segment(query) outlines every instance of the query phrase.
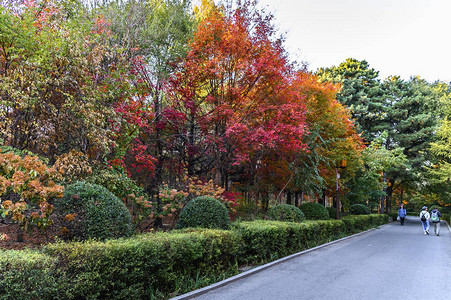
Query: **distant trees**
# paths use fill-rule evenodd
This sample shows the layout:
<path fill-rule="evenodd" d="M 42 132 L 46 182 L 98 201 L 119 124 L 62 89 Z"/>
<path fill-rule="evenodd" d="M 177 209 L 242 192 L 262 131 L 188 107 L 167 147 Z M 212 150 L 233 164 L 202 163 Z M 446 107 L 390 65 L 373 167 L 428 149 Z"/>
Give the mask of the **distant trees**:
<path fill-rule="evenodd" d="M 337 95 L 337 99 L 348 106 L 367 144 L 383 137 L 382 147 L 387 151 L 401 151 L 408 161 L 380 169 L 382 176 L 381 180 L 385 183 L 385 194 L 381 209 L 385 210 L 384 203 L 386 203 L 388 211 L 390 211 L 390 200 L 396 190 L 398 201 L 402 201 L 404 191 L 411 189 L 418 191 L 426 187 L 425 173 L 434 160 L 429 150 L 430 144 L 434 139 L 438 120 L 439 99 L 445 99 L 449 92 L 442 88 L 440 90 L 441 83 L 429 83 L 418 77 L 413 77 L 407 81 L 402 80 L 397 76 L 388 77 L 382 83 L 377 77 L 378 72 L 369 68 L 368 62 L 348 59 L 337 67 L 319 69 L 318 73 L 322 79 L 342 83 L 342 89 Z"/>

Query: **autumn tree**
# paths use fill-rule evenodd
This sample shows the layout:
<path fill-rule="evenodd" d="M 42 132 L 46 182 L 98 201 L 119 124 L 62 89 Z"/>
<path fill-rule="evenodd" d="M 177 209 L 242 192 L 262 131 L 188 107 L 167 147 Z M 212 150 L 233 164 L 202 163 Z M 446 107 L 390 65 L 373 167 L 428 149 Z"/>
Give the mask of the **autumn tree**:
<path fill-rule="evenodd" d="M 341 87 L 328 82 L 322 82 L 319 77 L 304 74 L 298 78 L 297 88 L 304 97 L 307 109 L 306 120 L 309 130 L 305 138 L 309 151 L 305 153 L 299 153 L 302 157 L 296 167 L 297 177 L 295 188 L 311 195 L 328 196 L 333 197 L 335 193 L 336 181 L 336 168 L 342 160 L 347 160 L 347 170 L 343 174 L 342 185 L 347 177 L 352 177 L 361 164 L 361 152 L 364 146 L 361 138 L 356 132 L 355 126 L 350 117 L 351 112 L 337 100 L 337 93 Z"/>
<path fill-rule="evenodd" d="M 134 89 L 134 97 L 128 99 L 126 107 L 119 103 L 121 113 L 129 114 L 127 106 L 131 106 L 140 116 L 140 122 L 122 124 L 131 134 L 122 133 L 119 139 L 123 141 L 117 151 L 123 154 L 122 163 L 127 166 L 132 176 L 147 188 L 149 194 L 158 194 L 158 188 L 169 175 L 165 172 L 165 168 L 170 168 L 174 165 L 166 145 L 168 139 L 162 125 L 167 121 L 164 114 L 166 106 L 166 83 L 168 76 L 172 73 L 173 67 L 170 62 L 184 56 L 187 49 L 187 42 L 192 30 L 194 20 L 191 15 L 188 1 L 115 1 L 108 1 L 96 8 L 97 12 L 105 15 L 110 21 L 115 43 L 119 44 L 130 61 L 134 78 L 130 81 Z M 129 166 L 140 157 L 144 157 L 152 162 L 153 166 L 137 169 Z"/>
<path fill-rule="evenodd" d="M 127 93 L 128 86 L 123 81 L 126 72 L 122 65 L 120 55 L 106 43 L 109 33 L 106 20 L 100 16 L 89 22 L 64 10 L 64 2 L 50 1 L 27 1 L 26 8 L 18 15 L 5 10 L 1 15 L 2 33 L 0 40 L 0 85 L 1 129 L 0 136 L 6 144 L 21 149 L 27 149 L 54 160 L 57 155 L 73 149 L 87 153 L 91 159 L 100 159 L 110 152 L 113 143 L 109 121 L 117 117 L 112 106 Z"/>
<path fill-rule="evenodd" d="M 435 139 L 431 142 L 430 147 L 432 165 L 428 167 L 427 177 L 429 185 L 428 188 L 428 193 L 433 194 L 430 198 L 439 200 L 441 205 L 450 205 L 451 185 L 451 125 L 450 121 L 451 111 L 451 93 L 449 84 L 438 82 L 433 85 L 434 87 L 441 96 L 439 98 L 439 108 L 437 116 L 439 117 L 438 129 L 435 136 Z"/>
<path fill-rule="evenodd" d="M 226 11 L 213 10 L 200 22 L 189 44 L 190 50 L 185 58 L 177 64 L 178 70 L 171 79 L 172 97 L 172 109 L 177 112 L 177 119 L 166 125 L 177 135 L 174 146 L 180 155 L 181 162 L 186 165 L 189 175 L 205 174 L 211 170 L 217 182 L 227 189 L 230 183 L 233 169 L 241 168 L 241 175 L 246 171 L 248 183 L 254 185 L 259 176 L 259 171 L 267 167 L 269 163 L 291 153 L 305 150 L 305 145 L 301 140 L 305 133 L 304 108 L 301 95 L 292 88 L 295 73 L 293 67 L 288 61 L 280 38 L 276 36 L 270 16 L 263 14 L 247 1 L 237 3 L 233 10 L 230 6 Z"/>
<path fill-rule="evenodd" d="M 23 232 L 35 226 L 42 229 L 53 223 L 50 217 L 53 211 L 53 200 L 63 197 L 64 187 L 55 183 L 61 180 L 61 173 L 54 168 L 49 168 L 36 156 L 25 155 L 24 157 L 17 155 L 7 147 L 0 147 L 0 218 L 2 222 L 11 222 L 17 223 L 21 226 L 18 232 L 18 241 L 23 242 Z"/>

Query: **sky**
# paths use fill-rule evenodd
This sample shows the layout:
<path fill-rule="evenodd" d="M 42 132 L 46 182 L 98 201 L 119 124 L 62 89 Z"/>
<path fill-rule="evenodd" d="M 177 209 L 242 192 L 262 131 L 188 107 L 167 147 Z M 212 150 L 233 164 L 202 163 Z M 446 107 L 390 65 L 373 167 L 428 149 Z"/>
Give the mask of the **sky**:
<path fill-rule="evenodd" d="M 259 0 L 259 5 L 275 16 L 274 23 L 286 36 L 285 46 L 291 57 L 299 62 L 307 62 L 309 70 L 315 71 L 320 67 L 337 66 L 348 58 L 354 58 L 367 61 L 372 68 L 379 72 L 379 78 L 382 80 L 391 75 L 395 75 L 407 80 L 412 76 L 419 76 L 430 82 L 438 80 L 451 83 L 451 0 Z"/>

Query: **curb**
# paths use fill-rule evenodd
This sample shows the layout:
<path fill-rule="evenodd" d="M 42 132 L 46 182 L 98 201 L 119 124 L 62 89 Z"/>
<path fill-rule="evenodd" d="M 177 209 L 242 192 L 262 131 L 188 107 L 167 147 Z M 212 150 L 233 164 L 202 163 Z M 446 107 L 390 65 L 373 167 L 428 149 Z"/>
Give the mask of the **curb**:
<path fill-rule="evenodd" d="M 444 220 L 443 221 L 442 219 L 443 223 L 444 221 L 447 226 L 450 232 L 451 232 L 451 228 L 448 222 Z"/>
<path fill-rule="evenodd" d="M 284 262 L 291 259 L 302 255 L 334 244 L 339 242 L 353 238 L 357 236 L 362 235 L 386 226 L 391 223 L 387 223 L 371 229 L 333 241 L 299 252 L 282 258 L 258 267 L 252 269 L 226 279 L 203 288 L 177 296 L 169 299 L 174 300 L 190 299 L 194 297 L 199 296 L 208 292 L 244 278 L 257 273 L 273 266 Z"/>

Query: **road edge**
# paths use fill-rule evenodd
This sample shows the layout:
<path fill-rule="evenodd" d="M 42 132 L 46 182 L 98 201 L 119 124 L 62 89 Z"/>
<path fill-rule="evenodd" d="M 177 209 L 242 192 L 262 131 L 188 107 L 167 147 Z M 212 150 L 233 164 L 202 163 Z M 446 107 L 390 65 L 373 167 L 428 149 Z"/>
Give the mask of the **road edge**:
<path fill-rule="evenodd" d="M 299 252 L 282 258 L 266 264 L 257 267 L 239 274 L 210 285 L 169 299 L 174 300 L 181 300 L 190 299 L 194 297 L 199 296 L 206 293 L 241 279 L 257 273 L 273 266 L 284 262 L 294 258 L 305 254 L 343 241 L 374 231 L 380 228 L 391 224 L 387 223 L 371 229 L 364 231 L 342 238 Z M 448 224 L 448 228 L 451 230 Z"/>

